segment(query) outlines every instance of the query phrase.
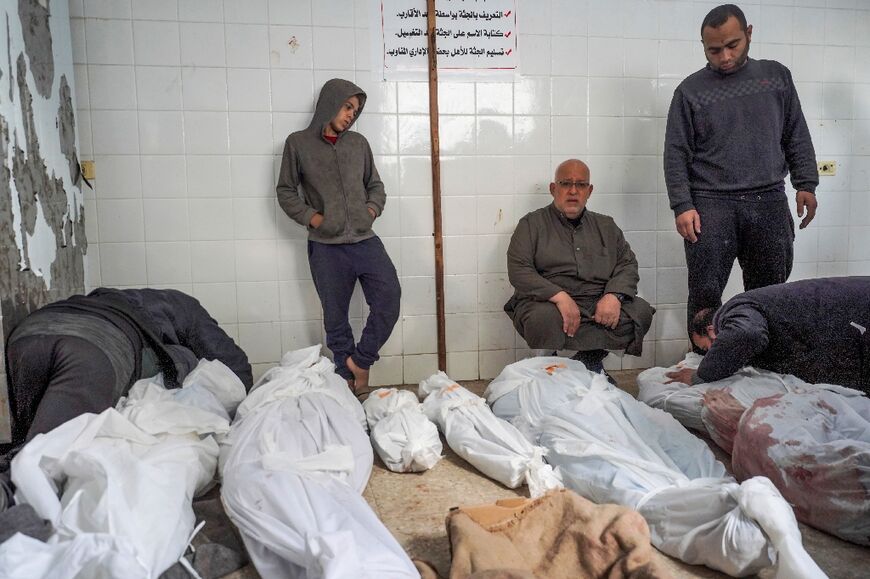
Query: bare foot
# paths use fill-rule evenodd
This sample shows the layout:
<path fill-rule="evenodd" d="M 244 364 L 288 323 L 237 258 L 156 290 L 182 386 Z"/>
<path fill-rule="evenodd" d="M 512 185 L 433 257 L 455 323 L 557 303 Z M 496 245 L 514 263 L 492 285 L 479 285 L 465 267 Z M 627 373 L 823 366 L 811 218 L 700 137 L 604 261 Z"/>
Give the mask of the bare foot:
<path fill-rule="evenodd" d="M 353 374 L 354 378 L 354 385 L 353 387 L 355 392 L 368 388 L 369 370 L 358 367 L 350 355 L 346 360 L 346 364 Z"/>
<path fill-rule="evenodd" d="M 347 378 L 346 381 L 349 389 L 353 392 L 355 391 L 355 387 L 354 386 L 355 382 L 353 378 Z"/>

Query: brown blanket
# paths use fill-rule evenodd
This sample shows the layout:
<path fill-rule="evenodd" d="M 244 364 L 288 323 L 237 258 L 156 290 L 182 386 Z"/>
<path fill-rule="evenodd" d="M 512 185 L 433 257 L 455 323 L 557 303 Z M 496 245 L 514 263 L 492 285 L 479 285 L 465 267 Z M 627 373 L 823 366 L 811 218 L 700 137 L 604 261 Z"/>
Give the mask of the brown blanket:
<path fill-rule="evenodd" d="M 559 490 L 536 499 L 506 499 L 495 504 L 455 509 L 448 515 L 446 523 L 452 551 L 450 579 L 506 579 L 660 578 L 671 576 L 661 565 L 650 544 L 647 524 L 636 511 L 613 504 L 597 505 L 568 490 Z M 438 576 L 430 569 L 418 563 L 423 579 L 433 579 Z"/>

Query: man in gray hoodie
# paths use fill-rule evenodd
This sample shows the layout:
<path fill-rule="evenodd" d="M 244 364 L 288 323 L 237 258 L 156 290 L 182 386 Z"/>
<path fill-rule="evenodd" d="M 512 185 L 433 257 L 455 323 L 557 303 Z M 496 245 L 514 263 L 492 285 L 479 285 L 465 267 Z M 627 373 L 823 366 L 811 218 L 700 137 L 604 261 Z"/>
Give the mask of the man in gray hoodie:
<path fill-rule="evenodd" d="M 395 268 L 382 243 L 372 229 L 373 222 L 383 211 L 386 199 L 383 184 L 375 167 L 371 147 L 363 135 L 349 130 L 364 109 L 366 93 L 352 82 L 332 78 L 321 89 L 312 121 L 306 130 L 294 132 L 287 137 L 277 187 L 278 201 L 285 213 L 309 231 L 308 254 L 313 280 L 321 301 L 328 346 L 333 352 L 337 371 L 358 395 L 368 391 L 369 367 L 379 358 L 378 352 L 389 337 L 398 318 L 401 291 Z M 370 312 L 359 342 L 355 343 L 348 317 L 350 300 L 357 281 L 361 284 Z"/>

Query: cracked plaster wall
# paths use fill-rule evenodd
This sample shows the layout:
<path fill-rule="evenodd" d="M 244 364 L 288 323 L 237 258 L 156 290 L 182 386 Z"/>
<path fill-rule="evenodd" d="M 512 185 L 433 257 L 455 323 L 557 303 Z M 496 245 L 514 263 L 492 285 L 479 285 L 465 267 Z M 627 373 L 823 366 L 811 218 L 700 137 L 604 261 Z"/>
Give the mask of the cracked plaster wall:
<path fill-rule="evenodd" d="M 0 52 L 0 85 L 0 331 L 4 344 L 9 333 L 28 313 L 47 303 L 84 291 L 83 256 L 87 250 L 75 128 L 72 54 L 68 6 L 66 0 L 0 0 Z M 8 413 L 6 409 L 5 362 L 0 371 L 0 442 L 8 435 Z"/>

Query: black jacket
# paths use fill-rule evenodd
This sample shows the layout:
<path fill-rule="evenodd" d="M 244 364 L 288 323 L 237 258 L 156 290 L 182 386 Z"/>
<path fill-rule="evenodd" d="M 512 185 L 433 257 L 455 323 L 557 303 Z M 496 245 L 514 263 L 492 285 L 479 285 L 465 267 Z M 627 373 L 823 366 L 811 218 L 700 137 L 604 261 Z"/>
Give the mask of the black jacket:
<path fill-rule="evenodd" d="M 196 365 L 199 359 L 220 360 L 238 376 L 248 390 L 253 384 L 252 371 L 246 355 L 209 314 L 196 299 L 177 290 L 133 289 L 121 290 L 105 288 L 97 288 L 84 299 L 101 298 L 96 300 L 124 312 L 133 319 L 143 335 L 145 341 L 156 353 L 168 387 L 180 385 L 184 378 Z"/>
<path fill-rule="evenodd" d="M 720 308 L 713 320 L 716 339 L 697 370 L 698 377 L 708 382 L 725 378 L 747 365 L 795 376 L 810 383 L 828 383 L 868 389 L 870 369 L 870 277 L 845 277 L 812 279 L 770 286 L 749 291 L 734 297 Z"/>

